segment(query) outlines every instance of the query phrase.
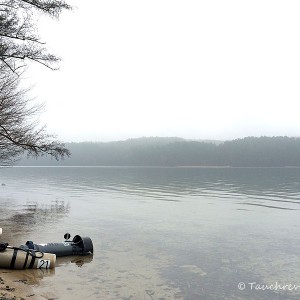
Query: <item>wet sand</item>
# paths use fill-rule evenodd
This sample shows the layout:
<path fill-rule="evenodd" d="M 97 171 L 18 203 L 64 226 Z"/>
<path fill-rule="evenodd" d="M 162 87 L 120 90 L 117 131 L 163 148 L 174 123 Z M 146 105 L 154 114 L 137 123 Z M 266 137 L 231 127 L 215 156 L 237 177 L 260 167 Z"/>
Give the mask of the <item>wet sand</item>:
<path fill-rule="evenodd" d="M 27 283 L 27 279 L 25 279 L 22 273 L 14 270 L 0 269 L 0 300 L 20 300 L 29 299 L 33 300 L 37 298 L 31 287 Z M 0 228 L 0 235 L 2 235 L 2 228 Z"/>
<path fill-rule="evenodd" d="M 0 299 L 3 300 L 20 300 L 29 299 L 31 300 L 40 299 L 33 291 L 33 289 L 27 284 L 27 280 L 26 279 L 22 279 L 22 274 L 18 274 L 14 271 L 13 270 L 9 270 L 1 269 L 0 272 Z"/>

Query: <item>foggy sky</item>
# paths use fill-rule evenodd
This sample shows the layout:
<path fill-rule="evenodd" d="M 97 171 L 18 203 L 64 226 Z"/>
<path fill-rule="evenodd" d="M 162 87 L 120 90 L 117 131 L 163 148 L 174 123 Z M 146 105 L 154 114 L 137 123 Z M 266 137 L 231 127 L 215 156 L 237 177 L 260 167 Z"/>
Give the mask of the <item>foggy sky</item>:
<path fill-rule="evenodd" d="M 57 134 L 60 139 L 66 141 L 104 141 L 146 136 L 175 136 L 197 139 L 230 139 L 247 136 L 277 135 L 300 136 L 299 100 L 300 64 L 300 17 L 300 1 L 230 1 L 154 0 L 150 1 L 132 0 L 99 1 L 95 0 L 68 0 L 70 4 L 76 6 L 73 12 L 64 12 L 58 22 L 41 16 L 39 23 L 41 37 L 46 41 L 49 49 L 62 58 L 59 71 L 53 72 L 39 66 L 31 66 L 27 74 L 28 82 L 36 84 L 31 92 L 38 100 L 47 102 L 45 112 L 41 117 L 42 122 L 48 124 L 48 130 Z"/>

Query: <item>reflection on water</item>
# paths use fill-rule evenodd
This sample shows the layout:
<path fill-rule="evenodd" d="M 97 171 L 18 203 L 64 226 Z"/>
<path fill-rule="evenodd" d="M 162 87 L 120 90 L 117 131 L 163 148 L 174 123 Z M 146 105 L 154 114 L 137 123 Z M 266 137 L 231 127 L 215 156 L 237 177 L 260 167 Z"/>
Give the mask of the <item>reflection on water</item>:
<path fill-rule="evenodd" d="M 31 287 L 35 288 L 39 288 L 42 284 L 44 280 L 50 280 L 50 276 L 55 278 L 57 268 L 61 267 L 65 267 L 70 264 L 74 264 L 77 267 L 82 268 L 85 264 L 92 263 L 93 258 L 92 254 L 87 256 L 83 256 L 63 257 L 58 257 L 56 261 L 56 268 L 50 269 L 41 269 L 9 270 L 2 270 L 1 273 L 4 274 L 10 278 L 15 282 L 20 282 Z M 52 297 L 50 292 L 50 295 L 46 290 L 45 295 L 45 299 L 49 299 Z M 76 298 L 73 294 L 73 299 L 77 299 Z M 65 296 L 64 299 L 68 299 Z"/>
<path fill-rule="evenodd" d="M 56 263 L 56 267 L 62 266 L 68 264 L 74 264 L 78 267 L 83 267 L 84 264 L 91 263 L 93 260 L 93 255 L 87 255 L 85 256 L 77 256 L 61 257 L 57 257 Z"/>
<path fill-rule="evenodd" d="M 48 224 L 55 223 L 60 219 L 65 217 L 68 215 L 70 208 L 70 204 L 63 201 L 56 201 L 58 200 L 47 203 L 39 203 L 36 201 L 32 202 L 28 201 L 24 204 L 20 204 L 16 207 L 11 208 L 8 202 L 0 203 L 1 211 L 2 216 L 6 216 L 5 221 L 2 226 L 4 231 L 3 237 L 9 242 L 14 239 L 18 236 L 26 236 L 29 232 L 38 228 L 42 231 L 42 228 Z"/>
<path fill-rule="evenodd" d="M 3 217 L 1 226 L 5 232 L 1 239 L 17 245 L 23 244 L 28 239 L 37 243 L 60 242 L 64 232 L 70 232 L 92 237 L 95 249 L 94 257 L 58 258 L 55 273 L 44 274 L 27 270 L 22 274 L 41 294 L 70 300 L 75 294 L 78 299 L 269 299 L 298 299 L 300 290 L 290 291 L 283 290 L 271 291 L 250 290 L 249 285 L 243 292 L 238 289 L 238 282 L 256 282 L 262 284 L 300 284 L 299 255 L 300 249 L 299 220 L 300 188 L 300 169 L 241 169 L 219 168 L 213 169 L 187 168 L 16 168 L 0 170 L 0 212 Z"/>
<path fill-rule="evenodd" d="M 56 275 L 55 274 L 55 268 L 53 269 L 34 269 L 28 270 L 28 269 L 20 271 L 21 270 L 11 270 L 7 271 L 10 272 L 12 277 L 16 280 L 13 280 L 17 282 L 22 282 L 25 284 L 38 286 L 44 278 L 52 276 Z"/>
<path fill-rule="evenodd" d="M 65 205 L 64 201 L 54 201 L 49 204 L 40 204 L 36 202 L 28 202 L 20 207 L 19 205 L 19 210 L 14 213 L 10 218 L 11 224 L 21 225 L 25 225 L 41 223 L 48 222 L 46 221 L 52 222 L 57 219 L 63 217 L 68 214 L 70 207 L 69 203 Z"/>

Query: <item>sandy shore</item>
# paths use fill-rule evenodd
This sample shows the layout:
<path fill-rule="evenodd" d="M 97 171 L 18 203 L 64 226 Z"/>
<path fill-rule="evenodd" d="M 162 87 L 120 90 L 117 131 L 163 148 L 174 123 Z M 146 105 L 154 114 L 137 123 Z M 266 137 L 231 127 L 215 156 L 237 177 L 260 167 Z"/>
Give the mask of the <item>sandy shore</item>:
<path fill-rule="evenodd" d="M 33 289 L 27 284 L 27 280 L 22 278 L 23 277 L 20 270 L 18 274 L 16 270 L 10 270 L 0 269 L 0 300 L 23 300 L 27 299 L 34 300 L 39 298 L 33 291 Z"/>

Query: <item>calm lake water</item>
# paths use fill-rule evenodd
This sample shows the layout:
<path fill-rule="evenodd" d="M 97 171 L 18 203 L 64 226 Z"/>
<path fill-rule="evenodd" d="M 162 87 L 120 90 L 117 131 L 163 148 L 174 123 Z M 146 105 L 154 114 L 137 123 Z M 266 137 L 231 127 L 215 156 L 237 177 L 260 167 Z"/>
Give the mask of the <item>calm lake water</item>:
<path fill-rule="evenodd" d="M 93 257 L 59 259 L 55 270 L 45 272 L 38 270 L 15 271 L 17 278 L 25 278 L 34 290 L 47 298 L 62 299 L 196 299 L 300 299 L 300 169 L 226 168 L 120 168 L 86 167 L 16 167 L 0 169 L 0 209 L 3 232 L 1 240 L 17 246 L 31 240 L 37 243 L 62 241 L 64 233 L 69 232 L 73 235 L 90 236 L 94 244 L 95 252 Z M 299 286 L 287 288 L 288 284 Z M 265 286 L 272 289 L 262 290 Z"/>

